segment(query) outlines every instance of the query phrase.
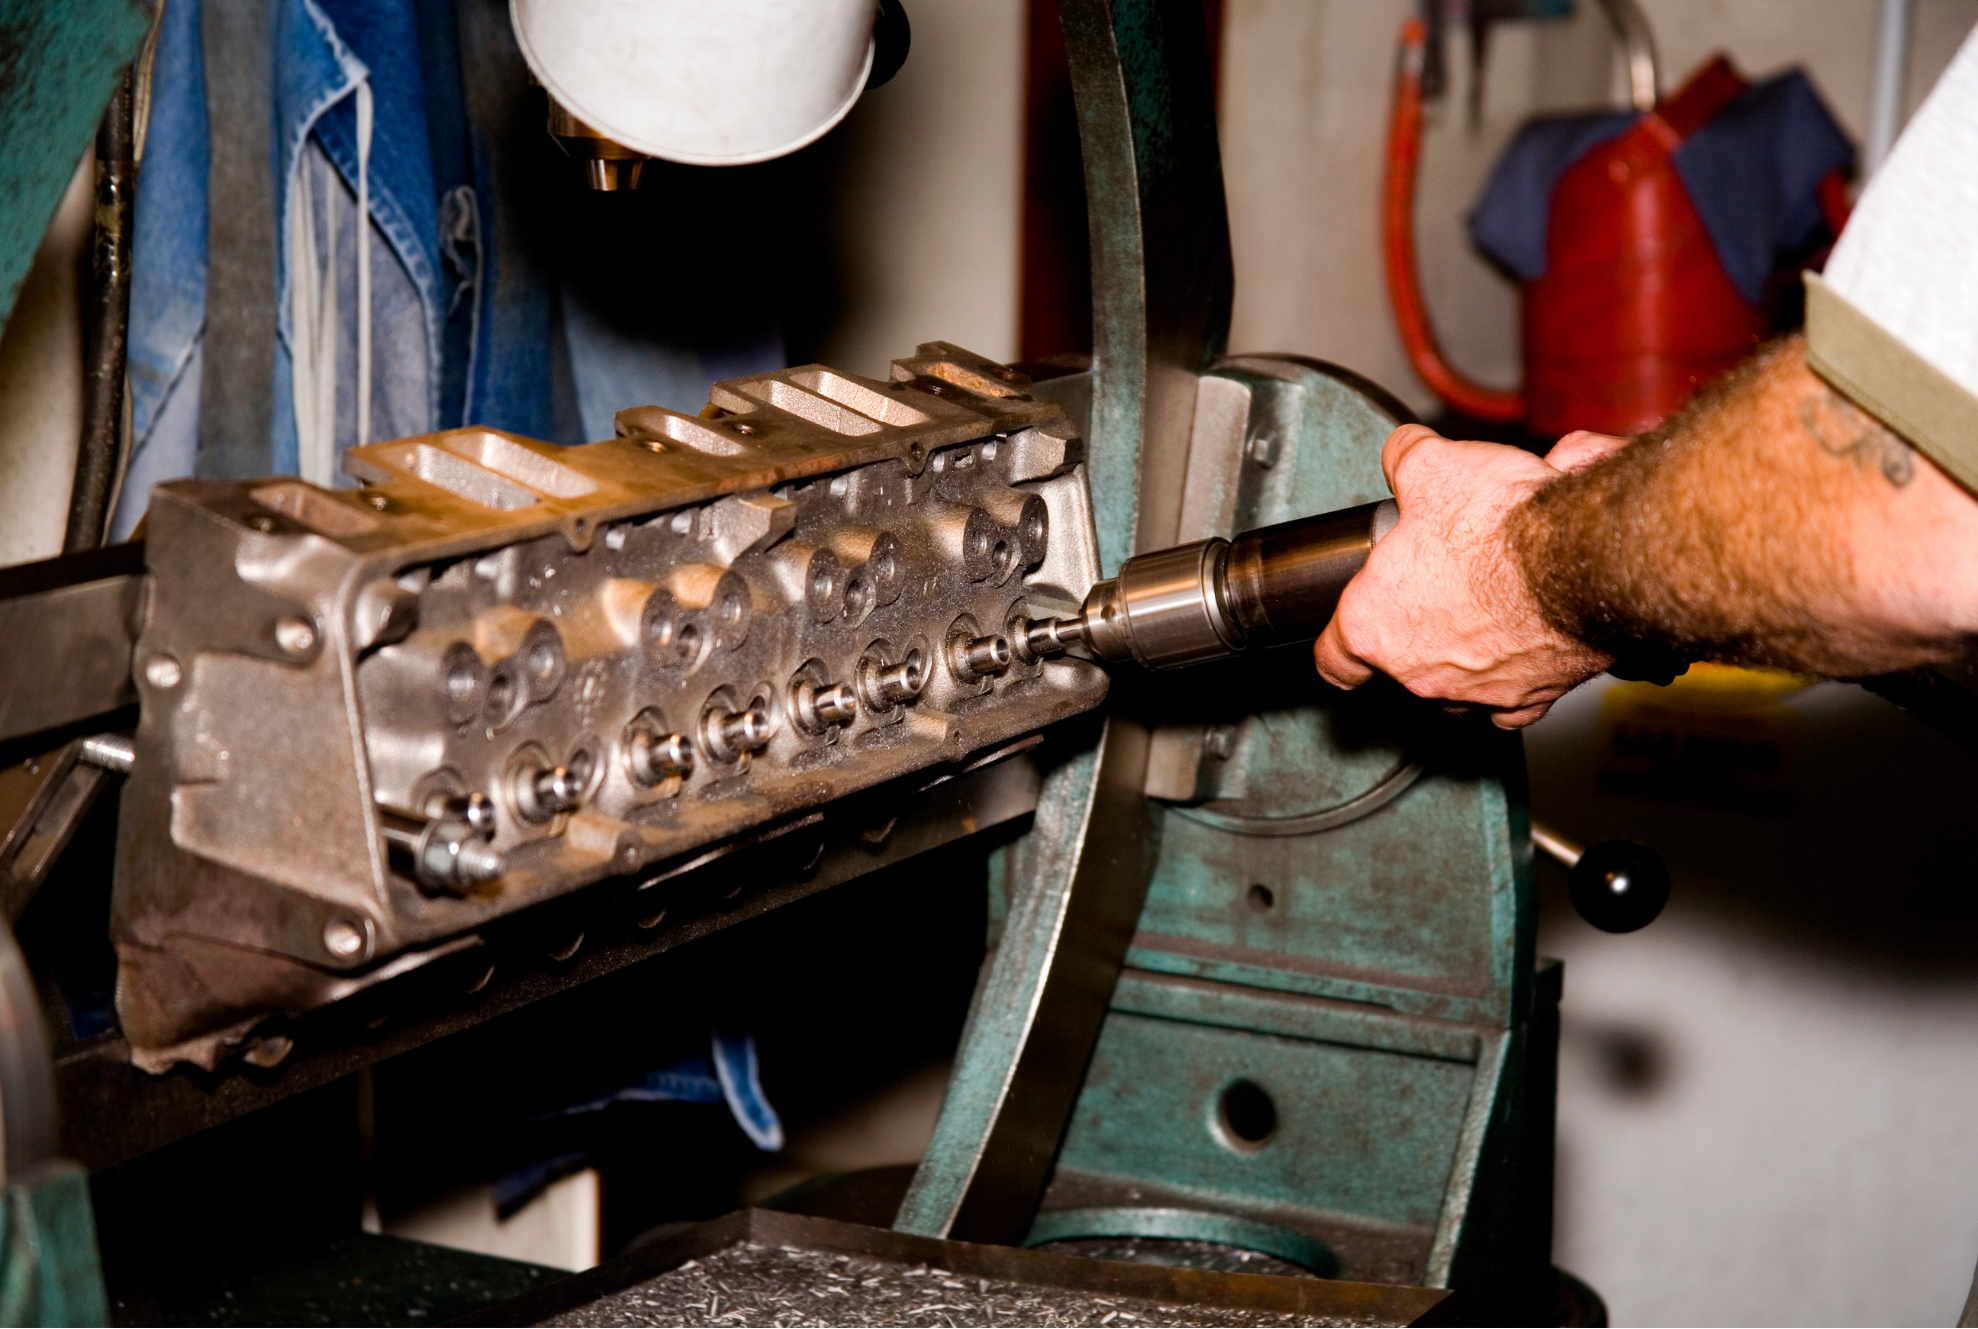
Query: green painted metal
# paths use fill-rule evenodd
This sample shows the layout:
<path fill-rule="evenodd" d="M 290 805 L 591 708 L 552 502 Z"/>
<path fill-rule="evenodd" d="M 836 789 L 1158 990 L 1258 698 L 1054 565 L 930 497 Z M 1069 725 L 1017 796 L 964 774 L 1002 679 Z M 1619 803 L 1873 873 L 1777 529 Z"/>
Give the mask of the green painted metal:
<path fill-rule="evenodd" d="M 1111 571 L 1129 552 L 1173 543 L 1186 472 L 1198 377 L 1222 349 L 1230 310 L 1231 267 L 1210 81 L 1199 6 L 1192 0 L 1060 0 L 1086 170 L 1094 268 L 1094 369 L 1081 390 L 1089 475 L 1102 563 Z M 1059 755 L 1044 781 L 1034 832 L 1009 851 L 1008 871 L 1025 884 L 1012 898 L 1001 944 L 979 990 L 934 1138 L 895 1219 L 898 1231 L 1015 1244 L 1030 1227 L 1154 867 L 1153 810 L 1144 797 L 1149 731 L 1131 710 L 1115 710 L 1090 751 Z"/>
<path fill-rule="evenodd" d="M 123 67 L 132 60 L 150 24 L 150 9 L 139 0 L 0 0 L 0 142 L 7 149 L 0 153 L 0 324 L 10 314 L 20 287 L 62 195 L 87 148 Z"/>
<path fill-rule="evenodd" d="M 1203 803 L 1163 808 L 1159 860 L 1120 983 L 1057 1162 L 1062 1177 L 1193 1198 L 1208 1209 L 1404 1236 L 1416 1245 L 1424 1282 L 1471 1289 L 1507 1305 L 1531 1305 L 1548 1271 L 1549 1211 L 1524 1178 L 1537 1167 L 1549 1177 L 1550 1140 L 1527 1137 L 1528 1061 L 1553 1056 L 1551 1042 L 1531 1038 L 1535 924 L 1518 740 L 1447 716 L 1391 689 L 1339 694 L 1319 685 L 1302 648 L 1188 671 L 1185 689 L 1155 679 L 1167 724 L 1221 733 L 1233 749 Z M 1380 498 L 1379 445 L 1400 417 L 1392 403 L 1345 374 L 1287 358 L 1231 360 L 1216 372 L 1250 388 L 1249 441 L 1267 434 L 1275 446 L 1245 448 L 1234 479 L 1233 528 L 1243 529 Z M 1238 1140 L 1218 1115 L 1222 1094 L 1239 1080 L 1261 1088 L 1275 1106 L 1276 1128 L 1264 1142 Z M 1355 817 L 1338 809 L 1397 788 L 1382 804 Z"/>
<path fill-rule="evenodd" d="M 1145 766 L 1144 730 L 1111 722 L 1095 749 L 1075 753 L 1045 776 L 1032 832 L 1011 851 L 1006 869 L 1026 884 L 1010 898 L 999 947 L 978 988 L 933 1138 L 895 1219 L 895 1230 L 917 1235 L 1017 1244 L 1030 1225 L 1124 950 L 1151 865 L 1148 808 L 1137 792 Z M 1094 834 L 1094 823 L 1114 827 L 1116 834 Z"/>
<path fill-rule="evenodd" d="M 0 1210 L 0 1325 L 74 1326 L 109 1324 L 109 1306 L 98 1255 L 87 1175 L 76 1164 L 60 1161 L 39 1165 L 27 1177 L 8 1183 Z"/>
<path fill-rule="evenodd" d="M 1137 1180 L 1235 1208 L 1301 1209 L 1429 1230 L 1439 1215 L 1475 1068 L 1463 1063 L 1114 1013 L 1096 1052 L 1059 1166 L 1083 1173 Z M 1233 1133 L 1220 1117 L 1223 1096 L 1240 1081 L 1262 1088 L 1276 1107 L 1277 1124 L 1269 1138 L 1253 1149 Z"/>
<path fill-rule="evenodd" d="M 1323 1243 L 1304 1233 L 1272 1223 L 1194 1209 L 1139 1206 L 1100 1206 L 1046 1211 L 1038 1216 L 1023 1244 L 1032 1248 L 1055 1242 L 1099 1238 L 1133 1238 L 1205 1242 L 1259 1252 L 1296 1264 L 1324 1277 L 1335 1276 L 1339 1261 Z"/>
<path fill-rule="evenodd" d="M 1131 552 L 1172 545 L 1195 403 L 1195 377 L 1223 353 L 1229 324 L 1233 279 L 1219 151 L 1200 6 L 1191 0 L 1059 0 L 1078 117 L 1088 197 L 1094 316 L 1090 415 L 1087 442 L 1102 566 L 1110 576 Z"/>
<path fill-rule="evenodd" d="M 1389 689 L 1339 695 L 1317 684 L 1302 648 L 1166 676 L 1120 675 L 1114 703 L 1184 729 L 1218 726 L 1236 740 L 1204 803 L 1151 806 L 1159 861 L 1055 1167 L 1077 1187 L 1155 1192 L 1218 1213 L 1303 1223 L 1313 1233 L 1353 1227 L 1410 1245 L 1421 1281 L 1463 1288 L 1490 1304 L 1528 1309 L 1548 1293 L 1552 1059 L 1556 1050 L 1557 974 L 1534 986 L 1532 887 L 1518 739 L 1452 718 Z M 1250 391 L 1245 443 L 1227 476 L 1212 477 L 1237 529 L 1370 501 L 1385 494 L 1377 453 L 1402 411 L 1382 394 L 1339 370 L 1283 357 L 1230 359 L 1214 372 Z M 1023 909 L 1036 863 L 1064 828 L 1045 821 L 998 864 L 992 882 L 1014 912 L 996 935 L 1027 940 Z M 1277 1128 L 1259 1146 L 1235 1139 L 1219 1116 L 1222 1094 L 1238 1080 L 1260 1087 L 1276 1106 Z M 1362 815 L 1333 816 L 1372 789 L 1401 791 Z M 972 1051 L 985 1017 L 980 1006 L 963 1056 Z"/>

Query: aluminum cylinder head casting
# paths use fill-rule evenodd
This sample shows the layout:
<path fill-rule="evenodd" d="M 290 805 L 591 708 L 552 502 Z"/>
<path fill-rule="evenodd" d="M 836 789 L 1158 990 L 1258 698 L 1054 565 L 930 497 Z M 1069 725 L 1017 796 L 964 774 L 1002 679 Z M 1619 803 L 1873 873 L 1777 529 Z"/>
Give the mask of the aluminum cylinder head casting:
<path fill-rule="evenodd" d="M 331 491 L 293 480 L 172 483 L 153 498 L 146 552 L 153 587 L 136 657 L 142 712 L 124 804 L 112 927 L 120 958 L 119 1014 L 139 1065 L 158 1071 L 184 1060 L 211 1067 L 277 1019 L 331 1003 L 467 945 L 496 920 L 602 883 L 644 879 L 719 844 L 856 792 L 982 753 L 1099 703 L 1107 678 L 1089 660 L 1042 658 L 1013 646 L 1002 625 L 1076 605 L 1099 575 L 1081 445 L 1069 420 L 1012 371 L 944 343 L 928 344 L 881 382 L 812 366 L 719 383 L 700 418 L 647 406 L 620 412 L 618 438 L 567 449 L 477 428 L 353 449 L 345 465 L 365 486 Z"/>

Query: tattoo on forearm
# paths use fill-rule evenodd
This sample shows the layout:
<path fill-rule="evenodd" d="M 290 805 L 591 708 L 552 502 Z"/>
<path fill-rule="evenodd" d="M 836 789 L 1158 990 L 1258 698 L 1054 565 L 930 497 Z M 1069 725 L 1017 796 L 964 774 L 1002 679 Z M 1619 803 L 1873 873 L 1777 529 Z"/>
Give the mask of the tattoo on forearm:
<path fill-rule="evenodd" d="M 1797 336 L 1771 343 L 1737 370 L 1706 386 L 1676 416 L 1603 461 L 1540 486 L 1507 520 L 1507 538 L 1548 626 L 1608 654 L 1625 655 L 1644 643 L 1687 657 L 1769 665 L 1837 677 L 1859 677 L 1949 658 L 1959 643 L 1896 639 L 1851 608 L 1860 597 L 1844 525 L 1864 501 L 1875 505 L 1888 497 L 1870 474 L 1901 491 L 1928 471 L 1906 442 L 1815 377 L 1804 365 L 1802 341 Z"/>
<path fill-rule="evenodd" d="M 1832 389 L 1800 398 L 1796 411 L 1802 428 L 1827 455 L 1852 461 L 1858 467 L 1879 469 L 1887 481 L 1897 489 L 1906 486 L 1915 474 L 1913 447 Z"/>

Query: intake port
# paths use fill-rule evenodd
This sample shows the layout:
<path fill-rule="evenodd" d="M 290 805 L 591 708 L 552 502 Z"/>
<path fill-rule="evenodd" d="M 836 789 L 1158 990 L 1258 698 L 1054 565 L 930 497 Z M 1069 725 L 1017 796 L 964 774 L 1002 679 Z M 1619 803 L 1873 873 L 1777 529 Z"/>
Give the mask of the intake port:
<path fill-rule="evenodd" d="M 1022 567 L 1033 567 L 1042 562 L 1048 550 L 1049 507 L 1041 496 L 1009 487 L 993 486 L 978 494 L 978 502 L 1004 530 L 1015 551 L 1015 561 Z"/>
<path fill-rule="evenodd" d="M 830 545 L 835 554 L 851 571 L 852 580 L 864 582 L 867 607 L 889 605 L 898 599 L 904 588 L 906 565 L 904 550 L 898 538 L 890 532 L 864 526 L 846 526 L 834 531 L 830 537 Z M 855 622 L 857 617 L 848 615 Z"/>
<path fill-rule="evenodd" d="M 882 605 L 892 604 L 902 592 L 905 570 L 904 552 L 897 538 L 889 532 L 882 532 L 873 543 L 863 569 L 873 586 L 876 603 Z"/>
<path fill-rule="evenodd" d="M 550 700 L 559 689 L 566 674 L 566 658 L 562 639 L 554 626 L 545 619 L 537 619 L 529 626 L 514 657 L 519 666 L 521 680 L 526 690 L 526 702 L 532 704 Z"/>
<path fill-rule="evenodd" d="M 485 687 L 482 719 L 488 729 L 495 731 L 505 730 L 526 709 L 529 699 L 529 690 L 524 678 L 524 669 L 514 656 L 498 661 L 489 673 Z"/>
<path fill-rule="evenodd" d="M 668 588 L 684 608 L 698 611 L 699 634 L 711 635 L 714 647 L 730 651 L 745 643 L 749 633 L 753 614 L 752 596 L 747 582 L 734 571 L 702 563 L 688 563 L 675 568 L 668 577 Z M 696 651 L 706 649 L 696 641 Z"/>
<path fill-rule="evenodd" d="M 811 555 L 806 572 L 805 587 L 806 599 L 817 622 L 828 622 L 844 608 L 848 573 L 835 554 L 828 549 L 819 548 Z"/>
<path fill-rule="evenodd" d="M 876 594 L 873 583 L 866 577 L 862 569 L 851 575 L 845 586 L 844 598 L 845 614 L 848 624 L 855 625 L 863 620 L 876 604 Z"/>
<path fill-rule="evenodd" d="M 489 670 L 471 645 L 464 641 L 457 641 L 448 647 L 441 659 L 439 673 L 439 693 L 442 710 L 447 722 L 452 725 L 465 725 L 481 714 L 489 681 Z"/>
<path fill-rule="evenodd" d="M 665 668 L 677 666 L 690 667 L 699 661 L 701 635 L 694 612 L 683 609 L 673 595 L 665 589 L 656 589 L 647 598 L 641 612 L 640 639 L 646 658 L 654 667 Z"/>
<path fill-rule="evenodd" d="M 970 580 L 990 580 L 999 585 L 1005 582 L 1016 569 L 1019 555 L 1012 533 L 981 508 L 970 510 L 965 529 L 964 544 L 964 566 Z"/>

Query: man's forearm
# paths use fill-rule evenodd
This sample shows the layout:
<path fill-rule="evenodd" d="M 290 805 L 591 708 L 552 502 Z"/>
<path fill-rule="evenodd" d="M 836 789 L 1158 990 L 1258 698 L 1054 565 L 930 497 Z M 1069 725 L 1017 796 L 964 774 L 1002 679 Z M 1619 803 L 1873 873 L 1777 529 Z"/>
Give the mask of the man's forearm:
<path fill-rule="evenodd" d="M 1978 619 L 1978 503 L 1901 440 L 1810 373 L 1797 336 L 1774 343 L 1659 429 L 1592 467 L 1545 484 L 1509 518 L 1509 539 L 1546 619 L 1561 632 L 1616 655 L 1643 641 L 1692 657 L 1774 665 L 1834 676 L 1860 676 L 1933 662 L 1953 656 Z"/>

